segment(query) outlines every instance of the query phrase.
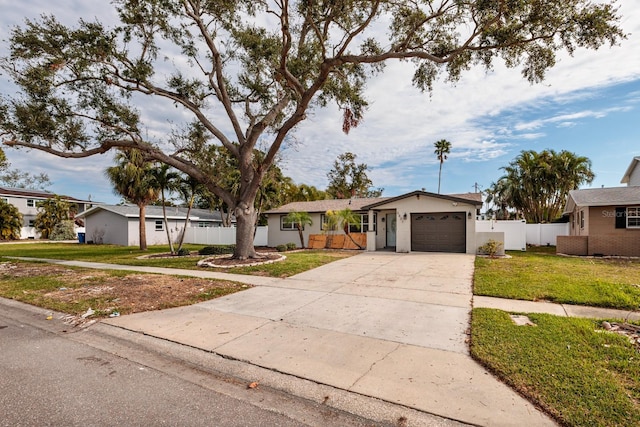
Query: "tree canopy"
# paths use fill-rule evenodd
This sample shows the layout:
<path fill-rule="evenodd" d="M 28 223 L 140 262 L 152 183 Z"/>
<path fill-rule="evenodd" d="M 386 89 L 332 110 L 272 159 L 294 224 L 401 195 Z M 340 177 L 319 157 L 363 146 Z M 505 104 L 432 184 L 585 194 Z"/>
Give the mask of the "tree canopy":
<path fill-rule="evenodd" d="M 492 203 L 497 207 L 501 216 L 505 216 L 505 211 L 510 207 L 521 213 L 526 221 L 532 223 L 540 223 L 554 221 L 560 217 L 569 192 L 584 184 L 592 182 L 595 176 L 591 169 L 591 161 L 586 157 L 577 155 L 568 151 L 557 152 L 553 150 L 544 150 L 540 153 L 531 150 L 523 151 L 507 166 L 502 168 L 505 172 L 504 176 L 491 186 L 487 202 Z"/>
<path fill-rule="evenodd" d="M 327 175 L 329 182 L 326 192 L 330 197 L 338 199 L 347 199 L 353 197 L 379 197 L 382 193 L 384 189 L 372 189 L 373 183 L 367 174 L 368 166 L 364 163 L 356 164 L 356 155 L 350 152 L 346 152 L 338 156 L 334 163 L 333 167 Z"/>
<path fill-rule="evenodd" d="M 56 196 L 40 201 L 37 206 L 37 214 L 34 222 L 34 226 L 39 232 L 42 239 L 49 239 L 53 237 L 53 233 L 57 226 L 73 218 L 77 212 L 77 206 L 74 204 L 62 199 L 60 196 L 56 195 Z"/>
<path fill-rule="evenodd" d="M 11 164 L 7 159 L 4 151 L 0 147 L 0 185 L 15 188 L 37 189 L 44 190 L 52 183 L 46 173 L 32 174 L 28 172 L 13 168 L 10 168 Z"/>
<path fill-rule="evenodd" d="M 113 0 L 121 22 L 112 29 L 97 21 L 80 20 L 74 28 L 63 25 L 53 15 L 26 21 L 24 26 L 11 30 L 9 54 L 0 61 L 0 67 L 19 88 L 18 94 L 0 99 L 0 136 L 5 144 L 38 149 L 62 157 L 83 157 L 103 153 L 114 147 L 135 148 L 151 159 L 166 163 L 198 180 L 235 212 L 238 228 L 235 257 L 256 257 L 252 236 L 257 214 L 254 203 L 264 177 L 293 130 L 315 108 L 334 102 L 343 112 L 345 132 L 360 122 L 369 103 L 364 96 L 367 80 L 389 60 L 411 61 L 415 67 L 413 82 L 419 89 L 430 90 L 439 75 L 454 82 L 471 66 L 490 68 L 499 57 L 508 67 L 520 67 L 525 78 L 534 83 L 542 80 L 561 49 L 571 53 L 578 47 L 594 48 L 616 43 L 624 37 L 613 0 L 594 2 L 587 0 L 456 1 L 338 0 L 325 1 L 265 0 Z M 213 146 L 223 146 L 238 163 L 239 189 L 228 188 L 197 161 Z M 183 133 L 169 144 L 149 130 L 151 112 L 162 112 L 162 105 L 176 108 L 167 118 Z M 253 156 L 259 145 L 263 146 L 264 156 Z"/>

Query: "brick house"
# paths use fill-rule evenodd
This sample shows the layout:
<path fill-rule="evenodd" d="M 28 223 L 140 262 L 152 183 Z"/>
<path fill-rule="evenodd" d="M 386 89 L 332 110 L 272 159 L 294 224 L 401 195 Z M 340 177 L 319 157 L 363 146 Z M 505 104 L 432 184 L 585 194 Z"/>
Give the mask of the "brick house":
<path fill-rule="evenodd" d="M 626 187 L 601 188 L 577 190 L 570 191 L 563 215 L 569 215 L 570 229 L 570 236 L 558 236 L 557 245 L 557 252 L 572 255 L 609 256 L 627 256 L 640 257 L 640 157 L 635 157 L 628 168 L 621 181 Z"/>

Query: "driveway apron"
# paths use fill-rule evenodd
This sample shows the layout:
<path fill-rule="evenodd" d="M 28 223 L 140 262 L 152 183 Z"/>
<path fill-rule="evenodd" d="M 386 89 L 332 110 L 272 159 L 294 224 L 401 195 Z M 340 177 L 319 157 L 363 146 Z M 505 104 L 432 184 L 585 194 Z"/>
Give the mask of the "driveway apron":
<path fill-rule="evenodd" d="M 479 425 L 555 425 L 552 421 L 521 397 L 496 379 L 470 358 L 467 343 L 472 294 L 474 256 L 465 254 L 365 252 L 285 279 L 270 281 L 245 291 L 191 306 L 153 312 L 140 313 L 107 320 L 109 324 L 190 345 L 253 364 L 467 423 Z"/>

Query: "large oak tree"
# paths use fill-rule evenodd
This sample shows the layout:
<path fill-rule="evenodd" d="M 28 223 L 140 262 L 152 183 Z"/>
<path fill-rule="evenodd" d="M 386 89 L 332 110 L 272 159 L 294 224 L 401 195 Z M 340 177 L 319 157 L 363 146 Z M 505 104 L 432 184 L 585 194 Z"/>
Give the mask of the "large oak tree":
<path fill-rule="evenodd" d="M 150 158 L 170 165 L 198 180 L 235 211 L 238 230 L 235 257 L 254 257 L 253 232 L 256 216 L 254 201 L 266 172 L 290 134 L 312 109 L 334 102 L 344 111 L 344 131 L 358 124 L 368 104 L 363 95 L 367 79 L 389 60 L 411 61 L 415 66 L 414 85 L 428 91 L 440 74 L 455 82 L 471 66 L 489 67 L 499 57 L 510 67 L 521 67 L 524 77 L 533 82 L 542 80 L 561 49 L 572 53 L 578 46 L 593 48 L 616 43 L 623 37 L 613 0 L 595 3 L 588 0 L 387 0 L 114 0 L 121 23 L 115 28 L 82 19 L 74 29 L 63 25 L 50 15 L 11 31 L 9 55 L 1 63 L 2 68 L 21 90 L 16 96 L 6 95 L 0 102 L 0 135 L 6 145 L 39 149 L 61 157 L 86 157 L 118 147 L 137 148 Z M 173 123 L 190 120 L 202 129 L 204 138 L 184 139 L 170 147 L 150 139 L 142 119 L 161 109 L 163 102 L 176 107 Z M 231 191 L 198 162 L 200 153 L 212 145 L 224 146 L 236 160 L 241 178 L 239 191 Z M 263 146 L 265 156 L 253 157 L 258 144 Z"/>

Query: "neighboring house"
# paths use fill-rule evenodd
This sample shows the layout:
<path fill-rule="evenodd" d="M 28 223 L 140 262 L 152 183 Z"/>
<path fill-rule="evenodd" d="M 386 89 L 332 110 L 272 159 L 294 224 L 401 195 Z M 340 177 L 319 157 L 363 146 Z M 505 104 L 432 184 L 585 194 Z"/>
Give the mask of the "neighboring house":
<path fill-rule="evenodd" d="M 323 200 L 307 202 L 294 202 L 266 212 L 268 219 L 268 245 L 274 246 L 291 242 L 299 244 L 298 232 L 294 224 L 288 223 L 285 218 L 290 211 L 308 212 L 314 224 L 304 228 L 305 243 L 311 234 L 321 234 L 326 212 L 348 208 L 361 217 L 361 227 L 351 226 L 351 232 L 364 232 L 367 236 L 367 250 L 372 251 L 383 249 L 390 249 L 399 252 L 425 251 L 442 252 L 476 253 L 475 217 L 482 206 L 481 193 L 473 193 L 450 195 L 440 195 L 419 190 L 396 197 L 368 198 L 359 198 L 335 200 Z"/>
<path fill-rule="evenodd" d="M 35 219 L 38 212 L 37 208 L 39 202 L 58 196 L 63 200 L 75 205 L 78 213 L 80 213 L 91 207 L 94 202 L 77 199 L 68 196 L 60 195 L 45 191 L 4 187 L 0 187 L 0 198 L 18 208 L 23 217 L 23 226 L 21 232 L 21 238 L 24 239 L 30 238 L 31 239 L 40 237 L 34 226 Z"/>
<path fill-rule="evenodd" d="M 85 221 L 86 234 L 85 238 L 87 243 L 124 245 L 122 246 L 139 246 L 139 208 L 134 205 L 98 205 L 76 216 Z M 146 206 L 146 232 L 148 245 L 161 245 L 168 244 L 162 208 L 161 206 Z M 222 227 L 222 216 L 220 212 L 215 212 L 193 208 L 190 214 L 188 227 Z M 188 208 L 176 207 L 166 207 L 168 225 L 171 237 L 174 242 L 178 240 L 184 227 Z"/>
<path fill-rule="evenodd" d="M 564 214 L 569 216 L 570 228 L 570 236 L 558 236 L 557 252 L 572 255 L 609 256 L 640 256 L 640 157 L 635 157 L 628 168 L 621 181 L 627 187 L 601 188 L 574 190 L 569 193 Z"/>

